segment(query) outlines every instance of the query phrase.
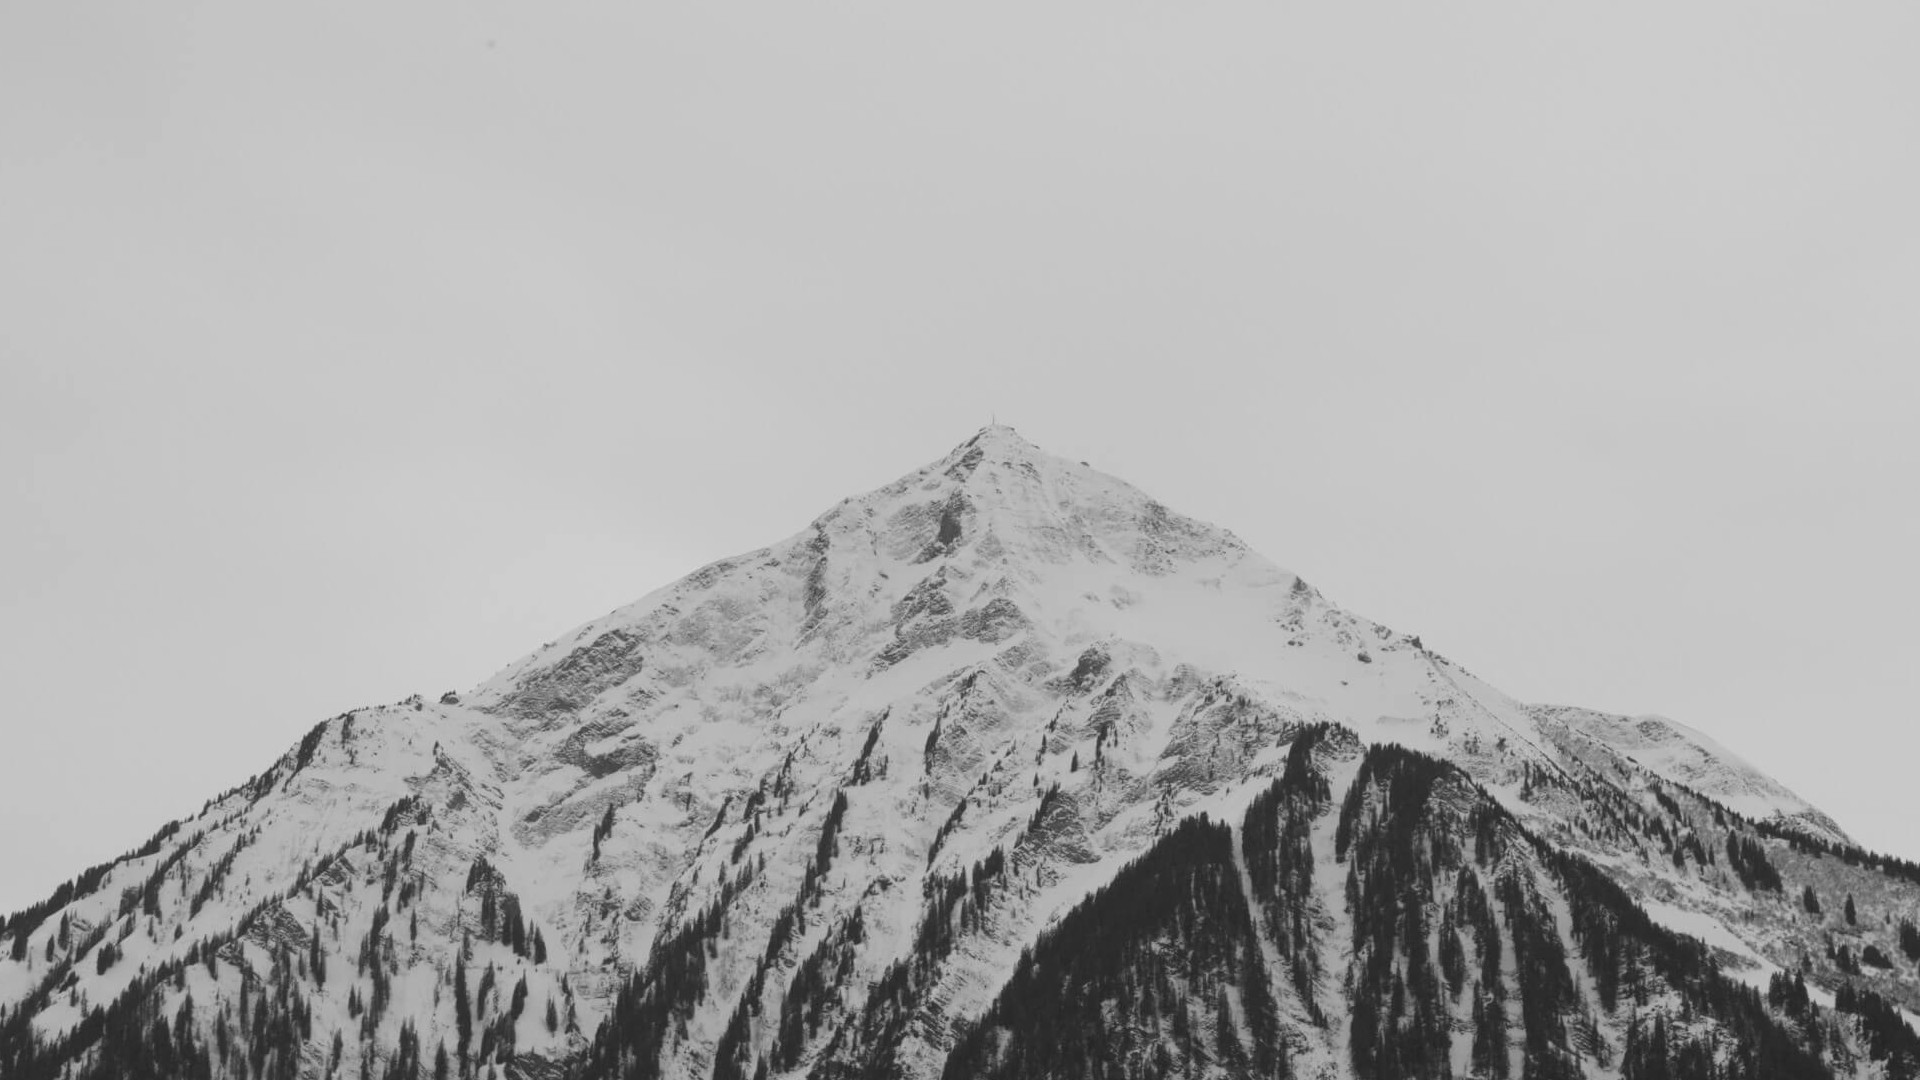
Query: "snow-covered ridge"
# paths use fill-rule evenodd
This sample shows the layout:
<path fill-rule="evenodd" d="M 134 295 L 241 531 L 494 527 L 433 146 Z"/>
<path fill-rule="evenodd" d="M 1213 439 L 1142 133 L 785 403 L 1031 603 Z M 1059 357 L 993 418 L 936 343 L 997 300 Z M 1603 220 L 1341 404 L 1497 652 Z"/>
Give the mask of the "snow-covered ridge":
<path fill-rule="evenodd" d="M 1535 706 L 1530 710 L 1537 720 L 1597 748 L 1630 761 L 1655 776 L 1692 789 L 1754 820 L 1775 822 L 1814 837 L 1846 845 L 1853 843 L 1832 819 L 1701 732 L 1666 717 L 1654 715 L 1628 717 L 1569 707 Z"/>

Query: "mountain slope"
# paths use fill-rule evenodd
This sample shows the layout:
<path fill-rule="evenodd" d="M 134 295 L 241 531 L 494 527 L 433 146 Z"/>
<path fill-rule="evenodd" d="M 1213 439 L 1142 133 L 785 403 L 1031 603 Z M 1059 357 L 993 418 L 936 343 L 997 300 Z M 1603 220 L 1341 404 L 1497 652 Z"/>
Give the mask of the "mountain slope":
<path fill-rule="evenodd" d="M 1488 906 L 1570 934 L 1574 885 L 1592 873 L 1637 897 L 1651 922 L 1609 907 L 1646 951 L 1677 930 L 1704 941 L 1714 969 L 1752 986 L 1797 969 L 1862 1012 L 1861 1000 L 1920 1003 L 1903 925 L 1920 907 L 1920 871 L 1858 853 L 1819 811 L 1679 724 L 1520 704 L 1408 637 L 1344 611 L 1225 532 L 1180 516 L 1127 485 L 990 427 L 928 467 L 829 511 L 788 541 L 712 565 L 543 647 L 466 695 L 356 711 L 325 721 L 265 772 L 0 929 L 0 1076 L 53 1076 L 69 1065 L 167 1075 L 364 1075 L 448 1072 L 664 1076 L 1032 1074 L 1017 1023 L 1037 998 L 1102 1011 L 1103 1045 L 1142 1047 L 1169 994 L 1194 1004 L 1179 1055 L 1118 1057 L 1115 1075 L 1271 1073 L 1283 1059 L 1337 1075 L 1399 1075 L 1399 1060 L 1438 1052 L 1436 1013 L 1395 1012 L 1393 983 L 1414 960 L 1403 937 L 1378 937 L 1413 875 L 1488 873 L 1482 851 L 1396 855 L 1355 883 L 1331 802 L 1367 787 L 1373 746 L 1392 744 L 1437 770 L 1448 837 L 1498 818 L 1500 872 L 1549 882 Z M 1126 996 L 1094 1000 L 1057 984 L 1059 964 L 1026 967 L 1069 933 L 1131 959 L 1087 978 L 1127 982 Z M 1776 1008 L 1766 1015 L 1822 1069 L 1869 1036 L 1865 1020 L 1835 1034 Z M 1528 995 L 1522 969 L 1497 962 L 1441 1027 L 1480 1027 L 1492 999 Z M 1617 1047 L 1638 1028 L 1591 994 L 1553 991 L 1547 999 Z M 1533 1063 L 1572 1037 L 1565 1018 L 1483 1039 Z M 1423 927 L 1482 910 L 1455 886 L 1421 886 Z M 1139 963 L 1170 950 L 1203 959 L 1143 999 Z M 1194 901 L 1146 910 L 1124 898 L 1134 880 L 1178 884 Z M 1578 990 L 1595 980 L 1565 937 L 1546 955 Z M 1689 965 L 1665 984 L 1674 1008 L 1711 979 Z M 1713 1021 L 1750 1035 L 1762 1021 L 1744 1005 L 1727 1005 Z M 1423 1051 L 1381 1027 L 1426 1031 Z M 1248 808 L 1284 806 L 1295 808 L 1263 825 Z"/>

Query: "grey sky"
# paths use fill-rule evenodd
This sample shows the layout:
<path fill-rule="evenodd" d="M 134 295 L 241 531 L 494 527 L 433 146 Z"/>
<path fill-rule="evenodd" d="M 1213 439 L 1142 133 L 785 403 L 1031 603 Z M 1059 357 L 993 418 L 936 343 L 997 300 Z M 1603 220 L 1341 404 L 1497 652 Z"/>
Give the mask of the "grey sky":
<path fill-rule="evenodd" d="M 0 909 L 12 910 L 267 764 L 314 722 L 350 707 L 473 684 L 546 639 L 710 560 L 787 536 L 833 502 L 937 457 L 996 415 L 1042 446 L 1127 478 L 1180 510 L 1225 525 L 1347 607 L 1409 632 L 1520 698 L 1668 715 L 1706 731 L 1829 811 L 1866 844 L 1920 859 L 1908 782 L 1917 753 L 1920 409 L 1920 7 L 1903 4 L 1468 5 L 820 4 L 216 4 L 183 2 L 0 6 Z"/>

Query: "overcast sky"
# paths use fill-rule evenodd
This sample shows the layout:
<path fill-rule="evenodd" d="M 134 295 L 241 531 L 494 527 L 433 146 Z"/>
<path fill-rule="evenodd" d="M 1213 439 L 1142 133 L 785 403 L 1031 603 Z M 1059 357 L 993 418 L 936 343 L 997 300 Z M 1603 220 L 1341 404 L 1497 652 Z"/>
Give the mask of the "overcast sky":
<path fill-rule="evenodd" d="M 1226 526 L 1345 606 L 1412 634 L 1521 699 L 1669 715 L 1705 731 L 1829 811 L 1865 844 L 1920 859 L 1911 782 L 1919 759 L 1920 461 L 1920 6 L 1903 3 L 1473 4 L 843 4 L 175 3 L 0 5 L 0 910 L 19 907 L 269 764 L 315 722 L 346 708 L 473 685 L 538 644 L 711 560 L 789 536 L 833 503 L 933 460 L 996 416 L 1045 448 L 1124 477 L 1182 511 Z"/>

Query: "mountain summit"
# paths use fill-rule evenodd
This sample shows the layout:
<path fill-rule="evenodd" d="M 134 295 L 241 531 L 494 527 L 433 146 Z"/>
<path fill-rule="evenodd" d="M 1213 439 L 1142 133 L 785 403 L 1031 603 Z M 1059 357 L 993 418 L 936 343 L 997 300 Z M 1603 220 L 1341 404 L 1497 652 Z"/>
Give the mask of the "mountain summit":
<path fill-rule="evenodd" d="M 1250 1076 L 1819 1075 L 1920 1062 L 1920 1046 L 1894 1009 L 1918 1004 L 1920 869 L 1861 852 L 1821 813 L 1699 734 L 1671 721 L 1517 703 L 1413 638 L 1342 610 L 1234 537 L 996 425 L 892 484 L 841 503 L 780 544 L 711 564 L 532 653 L 470 692 L 350 711 L 321 723 L 268 769 L 0 926 L 0 1076 L 638 1076 L 691 1077 Z"/>

